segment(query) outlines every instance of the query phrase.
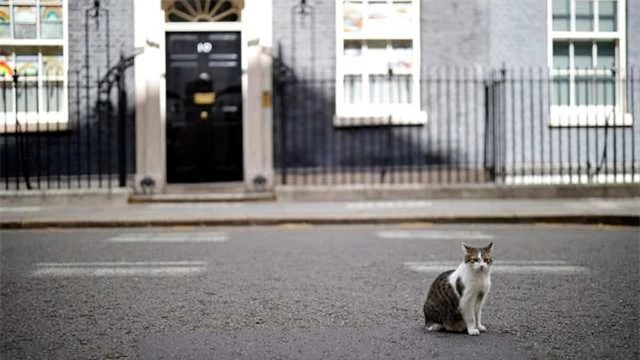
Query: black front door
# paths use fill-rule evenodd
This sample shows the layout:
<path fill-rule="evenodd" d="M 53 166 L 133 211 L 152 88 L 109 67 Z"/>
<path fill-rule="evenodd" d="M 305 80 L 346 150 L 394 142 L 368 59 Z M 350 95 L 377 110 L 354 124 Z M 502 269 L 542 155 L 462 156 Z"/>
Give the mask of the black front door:
<path fill-rule="evenodd" d="M 167 181 L 171 183 L 186 183 L 228 181 L 239 181 L 243 179 L 242 130 L 241 42 L 240 32 L 191 33 L 176 32 L 166 34 L 167 52 L 166 56 L 167 142 Z"/>

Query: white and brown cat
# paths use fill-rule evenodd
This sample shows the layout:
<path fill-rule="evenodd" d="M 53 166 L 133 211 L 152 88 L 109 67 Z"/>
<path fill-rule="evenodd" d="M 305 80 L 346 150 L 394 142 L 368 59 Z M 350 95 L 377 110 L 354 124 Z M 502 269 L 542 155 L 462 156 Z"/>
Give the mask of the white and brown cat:
<path fill-rule="evenodd" d="M 443 272 L 435 279 L 430 288 L 423 308 L 424 312 L 426 328 L 430 331 L 437 331 L 443 329 L 454 332 L 466 332 L 470 335 L 478 335 L 486 330 L 481 321 L 482 309 L 491 288 L 491 268 L 493 260 L 491 255 L 493 242 L 484 247 L 472 247 L 462 243 L 462 249 L 464 253 L 464 260 L 456 269 Z"/>

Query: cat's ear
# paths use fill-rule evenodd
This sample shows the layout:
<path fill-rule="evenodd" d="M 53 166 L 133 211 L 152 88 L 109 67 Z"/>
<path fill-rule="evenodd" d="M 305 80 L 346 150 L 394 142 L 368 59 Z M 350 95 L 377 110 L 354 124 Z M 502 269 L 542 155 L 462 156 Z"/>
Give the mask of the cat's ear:
<path fill-rule="evenodd" d="M 461 242 L 461 248 L 463 252 L 468 253 L 474 250 L 474 249 L 465 243 L 463 242 Z"/>
<path fill-rule="evenodd" d="M 491 252 L 493 247 L 493 242 L 490 243 L 483 249 L 487 252 Z"/>

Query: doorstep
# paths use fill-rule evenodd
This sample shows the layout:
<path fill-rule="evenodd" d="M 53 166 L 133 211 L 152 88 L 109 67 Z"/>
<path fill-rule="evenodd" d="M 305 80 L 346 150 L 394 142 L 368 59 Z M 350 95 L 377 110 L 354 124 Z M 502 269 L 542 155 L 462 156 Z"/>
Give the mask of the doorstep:
<path fill-rule="evenodd" d="M 169 202 L 173 203 L 186 202 L 233 202 L 256 201 L 273 201 L 276 199 L 274 191 L 250 192 L 246 191 L 243 183 L 237 183 L 209 183 L 187 184 L 168 184 L 164 193 L 152 194 L 132 194 L 129 198 L 129 203 L 156 203 Z"/>

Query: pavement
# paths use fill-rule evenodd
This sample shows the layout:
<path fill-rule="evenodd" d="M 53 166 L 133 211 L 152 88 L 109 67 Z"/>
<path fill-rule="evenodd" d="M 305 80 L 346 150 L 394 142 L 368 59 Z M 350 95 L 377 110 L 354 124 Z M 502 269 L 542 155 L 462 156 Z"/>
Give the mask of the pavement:
<path fill-rule="evenodd" d="M 235 226 L 292 224 L 423 223 L 568 223 L 640 226 L 640 198 L 528 199 L 448 199 L 414 200 L 297 202 L 215 202 L 93 203 L 72 203 L 60 205 L 17 204 L 13 203 L 0 206 L 0 228 L 9 229 L 57 227 L 61 228 L 86 227 L 192 226 Z"/>

